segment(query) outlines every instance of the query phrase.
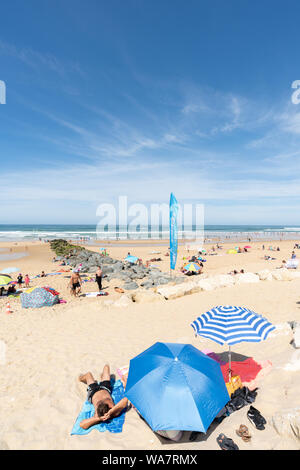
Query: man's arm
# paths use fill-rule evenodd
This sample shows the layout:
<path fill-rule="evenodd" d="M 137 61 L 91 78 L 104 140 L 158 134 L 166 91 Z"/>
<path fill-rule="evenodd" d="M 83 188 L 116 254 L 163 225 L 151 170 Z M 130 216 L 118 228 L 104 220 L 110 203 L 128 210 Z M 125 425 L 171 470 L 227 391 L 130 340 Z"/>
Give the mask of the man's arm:
<path fill-rule="evenodd" d="M 128 403 L 128 399 L 125 397 L 122 399 L 103 416 L 103 418 L 105 421 L 112 418 L 117 417 L 123 410 L 123 409 L 127 407 Z"/>
<path fill-rule="evenodd" d="M 84 429 L 87 429 L 92 426 L 101 422 L 102 420 L 99 418 L 94 416 L 94 417 L 82 420 L 80 423 L 80 427 Z"/>

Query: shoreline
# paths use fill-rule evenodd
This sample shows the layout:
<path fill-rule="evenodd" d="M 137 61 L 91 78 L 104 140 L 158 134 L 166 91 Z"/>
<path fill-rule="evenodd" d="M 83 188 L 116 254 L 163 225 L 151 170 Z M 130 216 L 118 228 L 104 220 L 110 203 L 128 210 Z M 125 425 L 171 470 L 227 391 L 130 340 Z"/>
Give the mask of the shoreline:
<path fill-rule="evenodd" d="M 153 240 L 149 239 L 135 240 L 128 240 L 124 241 L 120 240 L 90 240 L 82 241 L 64 237 L 60 238 L 73 244 L 87 248 L 92 247 L 98 248 L 117 247 L 147 247 L 151 246 L 162 247 L 169 247 L 169 240 Z M 203 243 L 205 245 L 209 245 L 213 246 L 217 244 L 232 244 L 243 243 L 264 244 L 271 243 L 276 244 L 281 242 L 292 243 L 300 243 L 298 238 L 276 239 L 251 239 L 249 242 L 249 239 L 240 238 L 238 239 L 227 239 L 222 241 L 214 239 L 205 239 Z M 0 251 L 3 252 L 7 248 L 12 248 L 34 246 L 49 246 L 52 239 L 48 241 L 44 240 L 12 240 L 0 241 Z M 183 247 L 189 247 L 190 251 L 197 250 L 197 246 L 201 246 L 201 240 L 198 244 L 195 240 L 178 239 L 178 246 Z"/>

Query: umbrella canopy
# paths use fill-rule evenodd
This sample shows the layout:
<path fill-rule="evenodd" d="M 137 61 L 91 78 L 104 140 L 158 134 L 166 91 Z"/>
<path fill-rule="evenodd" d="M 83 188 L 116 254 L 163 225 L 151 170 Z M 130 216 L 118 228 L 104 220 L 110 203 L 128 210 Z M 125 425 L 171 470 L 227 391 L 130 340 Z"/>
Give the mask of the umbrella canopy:
<path fill-rule="evenodd" d="M 136 263 L 138 261 L 138 257 L 130 255 L 128 255 L 125 259 L 125 261 L 127 261 L 131 263 Z"/>
<path fill-rule="evenodd" d="M 237 252 L 238 251 L 234 249 L 230 249 L 226 252 L 229 254 L 236 254 Z"/>
<path fill-rule="evenodd" d="M 4 274 L 0 273 L 0 287 L 9 285 L 13 280 L 8 274 Z"/>
<path fill-rule="evenodd" d="M 210 339 L 222 345 L 224 344 L 233 345 L 244 341 L 257 342 L 267 339 L 268 334 L 276 328 L 262 316 L 244 307 L 222 306 L 218 306 L 203 314 L 194 321 L 191 325 L 194 329 L 196 334 Z"/>
<path fill-rule="evenodd" d="M 246 246 L 244 246 L 244 248 L 249 249 L 252 247 L 248 245 Z"/>
<path fill-rule="evenodd" d="M 244 307 L 224 306 L 218 306 L 203 314 L 191 323 L 196 335 L 202 336 L 210 339 L 222 345 L 226 343 L 229 345 L 229 361 L 231 365 L 231 353 L 230 346 L 242 342 L 259 342 L 266 339 L 269 333 L 276 328 L 262 316 Z"/>
<path fill-rule="evenodd" d="M 197 264 L 197 263 L 192 262 L 185 265 L 183 269 L 187 271 L 194 272 L 198 272 L 201 268 L 202 267 Z"/>
<path fill-rule="evenodd" d="M 125 394 L 154 431 L 163 430 L 185 430 L 205 432 L 216 416 L 230 399 L 222 374 L 219 363 L 210 358 L 191 345 L 187 344 L 158 342 L 131 360 Z"/>
<path fill-rule="evenodd" d="M 1 272 L 1 274 L 8 274 L 16 272 L 20 272 L 20 268 L 14 267 L 10 267 L 3 269 Z"/>

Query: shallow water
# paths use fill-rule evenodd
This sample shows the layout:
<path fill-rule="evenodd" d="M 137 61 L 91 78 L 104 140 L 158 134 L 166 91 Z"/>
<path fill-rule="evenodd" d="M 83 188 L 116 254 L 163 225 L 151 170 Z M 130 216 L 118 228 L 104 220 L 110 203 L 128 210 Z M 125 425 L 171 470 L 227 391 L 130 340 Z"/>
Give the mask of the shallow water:
<path fill-rule="evenodd" d="M 11 260 L 18 259 L 28 256 L 28 253 L 24 252 L 21 252 L 17 253 L 10 253 L 0 254 L 0 261 L 7 261 Z M 3 250 L 1 250 L 0 248 L 1 251 L 5 251 Z"/>

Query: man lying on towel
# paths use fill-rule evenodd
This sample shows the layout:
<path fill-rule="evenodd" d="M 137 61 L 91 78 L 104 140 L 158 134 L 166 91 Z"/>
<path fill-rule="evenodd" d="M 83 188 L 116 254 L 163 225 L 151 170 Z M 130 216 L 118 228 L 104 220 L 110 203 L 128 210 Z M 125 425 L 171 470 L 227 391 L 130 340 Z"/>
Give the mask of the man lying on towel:
<path fill-rule="evenodd" d="M 101 422 L 107 421 L 121 414 L 121 412 L 128 406 L 128 401 L 126 397 L 121 400 L 115 405 L 112 398 L 112 387 L 110 377 L 110 369 L 109 365 L 105 365 L 102 372 L 100 379 L 101 380 L 99 384 L 94 378 L 90 371 L 85 374 L 78 377 L 80 381 L 88 385 L 87 391 L 88 393 L 87 400 L 94 405 L 95 413 L 93 417 L 84 420 L 80 422 L 80 426 L 84 429 L 86 429 Z M 121 379 L 125 389 L 126 385 L 127 377 L 125 376 Z"/>

